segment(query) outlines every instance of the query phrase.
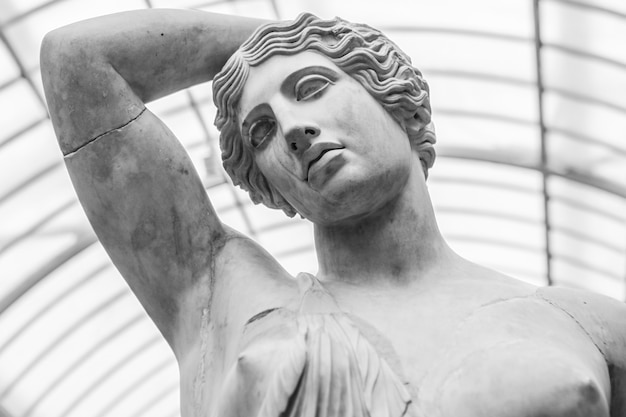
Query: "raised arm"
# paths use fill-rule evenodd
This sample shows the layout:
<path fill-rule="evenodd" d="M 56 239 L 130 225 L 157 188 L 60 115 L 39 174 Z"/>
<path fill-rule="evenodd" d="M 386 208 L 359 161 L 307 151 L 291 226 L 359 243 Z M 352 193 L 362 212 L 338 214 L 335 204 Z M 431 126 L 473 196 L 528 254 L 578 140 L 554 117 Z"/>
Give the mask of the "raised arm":
<path fill-rule="evenodd" d="M 211 280 L 213 256 L 226 239 L 227 233 L 212 208 L 199 178 L 187 154 L 169 129 L 144 107 L 144 103 L 197 83 L 210 80 L 228 58 L 262 21 L 192 11 L 168 10 L 143 10 L 112 15 L 85 21 L 56 30 L 47 35 L 42 43 L 41 62 L 43 82 L 52 120 L 74 187 L 96 233 L 117 267 L 171 345 L 175 343 L 182 296 L 200 280 Z"/>

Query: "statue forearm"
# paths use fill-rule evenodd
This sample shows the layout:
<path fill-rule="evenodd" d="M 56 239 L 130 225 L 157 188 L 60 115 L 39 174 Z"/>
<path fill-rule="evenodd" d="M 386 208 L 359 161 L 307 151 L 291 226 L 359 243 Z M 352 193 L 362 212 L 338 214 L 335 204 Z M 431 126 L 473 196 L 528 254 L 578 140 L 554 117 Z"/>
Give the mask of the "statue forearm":
<path fill-rule="evenodd" d="M 75 59 L 101 59 L 110 64 L 127 82 L 140 99 L 146 102 L 194 84 L 210 80 L 235 50 L 261 22 L 257 20 L 195 11 L 175 10 L 143 10 L 132 12 L 122 13 L 82 22 L 63 28 L 61 32 L 77 38 L 82 48 L 82 53 L 93 54 L 94 58 L 77 55 Z"/>
<path fill-rule="evenodd" d="M 76 23 L 56 30 L 46 36 L 42 45 L 41 61 L 44 84 L 52 118 L 65 154 L 80 144 L 119 127 L 136 117 L 142 111 L 144 103 L 198 83 L 210 80 L 235 50 L 262 21 L 253 19 L 182 10 L 142 10 L 111 15 Z"/>

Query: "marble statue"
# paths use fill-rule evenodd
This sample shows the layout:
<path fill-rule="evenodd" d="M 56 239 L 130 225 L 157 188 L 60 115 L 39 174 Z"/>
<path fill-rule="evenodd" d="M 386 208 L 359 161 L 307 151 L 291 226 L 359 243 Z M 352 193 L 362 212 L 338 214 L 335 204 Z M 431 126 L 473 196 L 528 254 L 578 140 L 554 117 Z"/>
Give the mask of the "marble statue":
<path fill-rule="evenodd" d="M 425 181 L 435 157 L 429 86 L 407 56 L 381 33 L 367 26 L 305 14 L 292 21 L 278 23 L 192 11 L 162 9 L 121 13 L 81 22 L 50 32 L 43 41 L 41 59 L 44 87 L 55 131 L 77 194 L 103 246 L 173 350 L 180 367 L 182 415 L 186 417 L 261 416 L 391 416 L 457 417 L 462 416 L 626 416 L 626 306 L 603 296 L 561 288 L 538 288 L 469 262 L 452 251 L 439 232 Z M 302 273 L 293 278 L 257 243 L 220 222 L 187 155 L 170 130 L 146 108 L 144 103 L 212 78 L 225 167 L 235 183 L 249 191 L 253 200 L 312 221 L 319 267 L 317 275 Z"/>

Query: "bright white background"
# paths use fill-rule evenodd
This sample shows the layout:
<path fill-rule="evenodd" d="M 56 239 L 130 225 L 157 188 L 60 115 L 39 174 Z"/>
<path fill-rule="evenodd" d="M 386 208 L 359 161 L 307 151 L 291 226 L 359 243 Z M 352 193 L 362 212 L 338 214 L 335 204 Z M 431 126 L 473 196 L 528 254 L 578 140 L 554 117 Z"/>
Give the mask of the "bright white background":
<path fill-rule="evenodd" d="M 431 84 L 439 156 L 428 180 L 441 228 L 451 245 L 466 257 L 537 285 L 556 284 L 596 291 L 620 299 L 625 299 L 626 241 L 626 3 L 621 0 L 472 0 L 387 0 L 383 2 L 349 0 L 261 0 L 204 2 L 189 0 L 0 0 L 0 417 L 121 416 L 177 417 L 178 413 L 178 378 L 173 356 L 99 246 L 75 198 L 55 140 L 42 97 L 38 58 L 39 45 L 45 32 L 77 20 L 117 11 L 150 7 L 190 8 L 268 18 L 292 18 L 305 9 L 324 17 L 339 16 L 381 28 L 409 54 Z M 309 224 L 251 204 L 244 193 L 231 187 L 220 166 L 210 85 L 202 85 L 150 104 L 188 148 L 223 221 L 255 238 L 294 272 L 316 270 Z"/>

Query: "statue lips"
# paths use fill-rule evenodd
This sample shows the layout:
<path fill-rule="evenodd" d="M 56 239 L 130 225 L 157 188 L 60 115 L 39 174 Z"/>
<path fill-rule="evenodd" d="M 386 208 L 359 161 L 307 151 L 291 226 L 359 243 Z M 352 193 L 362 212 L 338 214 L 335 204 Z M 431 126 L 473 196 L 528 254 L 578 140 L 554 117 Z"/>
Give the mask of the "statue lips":
<path fill-rule="evenodd" d="M 302 166 L 305 167 L 305 176 L 304 180 L 314 185 L 320 186 L 330 174 L 334 173 L 337 170 L 330 170 L 333 172 L 325 172 L 324 166 L 316 166 L 321 164 L 325 165 L 335 158 L 333 157 L 327 161 L 322 159 L 327 153 L 331 151 L 344 149 L 344 146 L 337 143 L 329 142 L 320 142 L 312 145 L 304 154 L 302 160 Z M 319 178 L 311 178 L 310 176 L 312 169 L 315 166 L 317 173 L 321 171 L 328 175 L 314 175 L 314 177 L 321 177 Z M 319 188 L 314 186 L 313 188 Z"/>

